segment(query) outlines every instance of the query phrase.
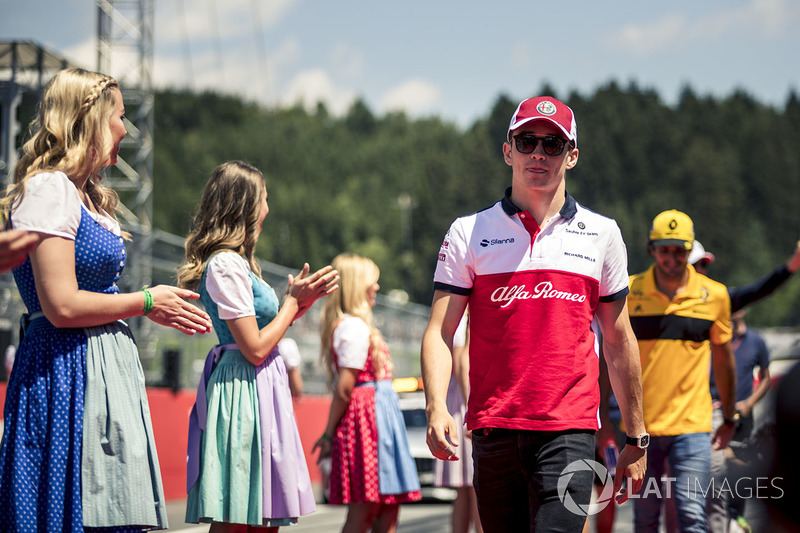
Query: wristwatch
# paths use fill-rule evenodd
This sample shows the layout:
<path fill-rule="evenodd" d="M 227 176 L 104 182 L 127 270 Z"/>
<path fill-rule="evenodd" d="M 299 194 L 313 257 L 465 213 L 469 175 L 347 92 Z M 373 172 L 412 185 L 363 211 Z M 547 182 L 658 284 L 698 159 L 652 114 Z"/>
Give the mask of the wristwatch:
<path fill-rule="evenodd" d="M 737 426 L 740 422 L 740 413 L 736 410 L 730 418 L 724 418 L 724 425 L 733 426 Z"/>
<path fill-rule="evenodd" d="M 649 445 L 650 439 L 650 435 L 647 433 L 642 433 L 634 437 L 626 436 L 626 444 L 634 446 L 641 449 L 646 449 Z"/>

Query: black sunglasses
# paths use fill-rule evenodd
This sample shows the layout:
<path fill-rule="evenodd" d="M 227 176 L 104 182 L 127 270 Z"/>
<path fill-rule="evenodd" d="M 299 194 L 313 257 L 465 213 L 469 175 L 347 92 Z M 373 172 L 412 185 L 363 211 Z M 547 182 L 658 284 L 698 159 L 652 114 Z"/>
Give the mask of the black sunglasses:
<path fill-rule="evenodd" d="M 517 151 L 523 154 L 532 154 L 541 140 L 543 151 L 549 156 L 557 156 L 562 154 L 566 145 L 571 143 L 565 139 L 555 136 L 538 136 L 530 134 L 521 134 L 513 136 Z"/>

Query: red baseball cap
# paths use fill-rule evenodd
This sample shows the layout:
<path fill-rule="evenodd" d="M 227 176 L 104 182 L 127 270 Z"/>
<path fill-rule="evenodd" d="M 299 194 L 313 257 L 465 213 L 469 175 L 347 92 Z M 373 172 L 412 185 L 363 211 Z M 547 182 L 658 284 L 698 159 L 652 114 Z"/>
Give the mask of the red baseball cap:
<path fill-rule="evenodd" d="M 566 138 L 577 145 L 577 127 L 573 111 L 565 104 L 550 96 L 540 96 L 522 101 L 512 116 L 507 133 L 507 140 L 511 140 L 512 131 L 533 120 L 547 120 L 560 128 Z"/>

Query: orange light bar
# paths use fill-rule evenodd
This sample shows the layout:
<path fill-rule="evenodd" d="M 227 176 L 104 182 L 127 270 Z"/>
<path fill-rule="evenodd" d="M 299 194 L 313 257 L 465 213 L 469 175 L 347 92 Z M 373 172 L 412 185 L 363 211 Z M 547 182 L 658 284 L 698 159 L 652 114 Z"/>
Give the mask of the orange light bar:
<path fill-rule="evenodd" d="M 392 384 L 393 388 L 397 393 L 408 392 L 413 392 L 417 390 L 421 389 L 420 382 L 418 378 L 412 377 L 406 377 L 404 378 L 397 378 L 393 379 Z"/>

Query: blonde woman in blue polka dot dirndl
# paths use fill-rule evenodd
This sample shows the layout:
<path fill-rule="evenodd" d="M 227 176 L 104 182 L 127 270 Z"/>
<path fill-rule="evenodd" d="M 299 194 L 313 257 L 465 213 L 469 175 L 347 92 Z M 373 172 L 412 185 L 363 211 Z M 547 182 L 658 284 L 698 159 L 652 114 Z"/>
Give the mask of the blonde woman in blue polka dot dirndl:
<path fill-rule="evenodd" d="M 23 332 L 8 386 L 4 413 L 5 427 L 0 454 L 0 532 L 30 532 L 137 531 L 167 528 L 166 510 L 142 370 L 135 343 L 124 319 L 143 314 L 155 322 L 189 334 L 207 332 L 211 326 L 209 315 L 183 300 L 199 298 L 195 292 L 162 285 L 133 293 L 120 293 L 117 283 L 126 261 L 125 236 L 113 215 L 118 202 L 116 193 L 101 184 L 100 169 L 116 163 L 120 142 L 126 134 L 122 95 L 116 81 L 109 76 L 79 69 L 62 70 L 45 86 L 31 130 L 31 139 L 25 144 L 11 184 L 0 205 L 11 228 L 35 232 L 37 243 L 26 261 L 12 272 L 28 312 L 23 319 Z"/>

